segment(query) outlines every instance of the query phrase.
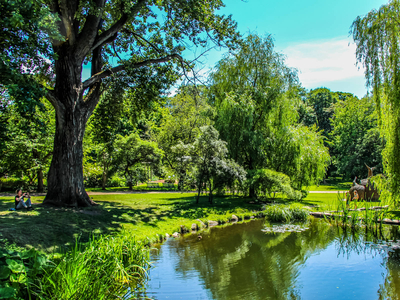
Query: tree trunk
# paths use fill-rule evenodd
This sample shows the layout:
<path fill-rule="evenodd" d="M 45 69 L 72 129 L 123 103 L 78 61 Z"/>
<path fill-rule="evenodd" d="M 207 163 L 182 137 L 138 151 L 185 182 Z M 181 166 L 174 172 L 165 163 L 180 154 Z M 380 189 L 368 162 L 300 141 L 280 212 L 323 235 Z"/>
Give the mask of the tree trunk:
<path fill-rule="evenodd" d="M 73 112 L 65 111 L 62 116 L 57 112 L 56 117 L 57 121 L 53 153 L 53 157 L 48 175 L 48 192 L 43 204 L 49 204 L 59 206 L 69 206 L 73 207 L 82 206 L 91 206 L 93 202 L 86 193 L 83 180 L 83 170 L 82 166 L 83 160 L 83 152 L 82 143 L 86 122 L 79 112 Z"/>
<path fill-rule="evenodd" d="M 209 181 L 209 203 L 212 204 L 213 202 L 213 190 L 211 181 Z"/>
<path fill-rule="evenodd" d="M 201 191 L 201 188 L 199 184 L 198 190 L 198 194 L 196 200 L 196 204 L 200 203 L 199 202 L 200 195 Z"/>
<path fill-rule="evenodd" d="M 250 198 L 254 198 L 255 196 L 255 189 L 253 185 L 250 185 L 249 190 L 249 196 Z"/>
<path fill-rule="evenodd" d="M 107 164 L 106 162 L 103 169 L 102 182 L 102 190 L 106 190 L 107 176 L 108 171 Z"/>
<path fill-rule="evenodd" d="M 129 176 L 127 182 L 129 190 L 130 191 L 134 190 L 133 189 L 133 180 L 132 176 Z"/>
<path fill-rule="evenodd" d="M 43 180 L 43 170 L 41 169 L 38 170 L 37 179 L 38 180 L 37 191 L 38 193 L 42 193 L 44 191 Z"/>
<path fill-rule="evenodd" d="M 106 188 L 107 176 L 105 171 L 103 171 L 102 182 L 102 190 L 106 190 Z"/>
<path fill-rule="evenodd" d="M 56 128 L 54 140 L 53 156 L 48 175 L 48 191 L 45 199 L 43 203 L 51 205 L 74 207 L 95 205 L 88 195 L 85 190 L 83 179 L 83 151 L 82 144 L 86 126 L 86 123 L 97 104 L 100 94 L 99 85 L 91 89 L 85 99 L 83 97 L 84 92 L 81 81 L 82 61 L 79 60 L 74 52 L 65 45 L 60 48 L 57 52 L 58 56 L 55 65 L 57 77 L 54 90 L 48 98 L 55 108 L 56 114 Z"/>

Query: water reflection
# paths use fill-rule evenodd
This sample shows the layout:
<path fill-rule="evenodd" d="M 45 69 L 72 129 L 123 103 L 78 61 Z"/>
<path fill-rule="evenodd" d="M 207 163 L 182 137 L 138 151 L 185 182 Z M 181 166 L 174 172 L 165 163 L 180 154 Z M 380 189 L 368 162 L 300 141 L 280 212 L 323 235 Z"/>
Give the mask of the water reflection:
<path fill-rule="evenodd" d="M 300 232 L 266 233 L 261 230 L 266 226 L 260 220 L 242 224 L 238 224 L 224 228 L 213 228 L 199 240 L 195 234 L 179 239 L 171 239 L 159 247 L 157 252 L 152 255 L 155 268 L 150 271 L 150 278 L 145 291 L 137 294 L 138 298 L 169 299 L 380 299 L 398 299 L 400 294 L 399 263 L 397 252 L 390 252 L 387 247 L 377 247 L 365 241 L 377 242 L 376 234 L 361 232 L 356 233 L 316 220 L 312 220 L 308 230 Z M 387 230 L 386 235 L 388 239 L 397 237 L 397 230 Z"/>

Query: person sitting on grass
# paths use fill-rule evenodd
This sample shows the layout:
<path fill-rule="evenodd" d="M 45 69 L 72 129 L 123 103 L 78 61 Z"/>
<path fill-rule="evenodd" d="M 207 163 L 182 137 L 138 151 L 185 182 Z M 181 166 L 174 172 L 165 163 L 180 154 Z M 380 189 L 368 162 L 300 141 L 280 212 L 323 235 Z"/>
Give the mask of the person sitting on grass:
<path fill-rule="evenodd" d="M 28 210 L 33 210 L 29 193 L 23 193 L 21 189 L 17 189 L 15 199 L 15 209 L 18 210 L 24 208 Z M 27 198 L 26 202 L 25 200 L 24 202 L 24 198 Z"/>

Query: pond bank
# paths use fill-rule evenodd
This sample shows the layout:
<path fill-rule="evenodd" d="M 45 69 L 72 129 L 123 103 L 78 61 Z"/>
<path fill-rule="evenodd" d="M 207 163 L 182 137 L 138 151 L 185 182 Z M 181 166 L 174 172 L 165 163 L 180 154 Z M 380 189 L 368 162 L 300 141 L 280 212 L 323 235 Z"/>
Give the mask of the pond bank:
<path fill-rule="evenodd" d="M 233 299 L 328 299 L 375 299 L 381 294 L 383 299 L 385 294 L 400 296 L 397 286 L 400 272 L 398 262 L 392 252 L 384 252 L 387 247 L 377 245 L 359 231 L 354 233 L 341 227 L 331 226 L 326 222 L 312 218 L 304 230 L 288 232 L 264 231 L 267 225 L 263 220 L 241 223 L 223 228 L 216 227 L 202 233 L 202 239 L 198 239 L 195 234 L 176 239 L 170 239 L 166 242 L 156 246 L 151 258 L 155 267 L 149 271 L 149 280 L 142 290 L 137 290 L 135 295 L 137 299 Z"/>

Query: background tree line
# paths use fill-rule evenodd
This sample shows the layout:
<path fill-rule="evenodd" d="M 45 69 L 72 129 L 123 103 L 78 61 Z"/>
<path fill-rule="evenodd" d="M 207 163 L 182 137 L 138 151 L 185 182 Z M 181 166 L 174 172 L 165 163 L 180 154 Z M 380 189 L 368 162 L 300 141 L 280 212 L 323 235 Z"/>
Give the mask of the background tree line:
<path fill-rule="evenodd" d="M 0 35 L 2 47 L 0 69 L 0 176 L 4 187 L 19 179 L 18 185 L 37 185 L 37 190 L 49 187 L 45 203 L 68 206 L 89 206 L 93 204 L 85 192 L 85 186 L 132 185 L 136 182 L 148 180 L 151 175 L 178 178 L 179 189 L 196 188 L 200 191 L 207 189 L 212 201 L 212 191 L 230 188 L 252 196 L 285 187 L 286 193 L 297 199 L 303 187 L 317 183 L 326 176 L 364 177 L 363 163 L 373 166 L 385 174 L 384 191 L 395 200 L 400 193 L 400 180 L 398 162 L 400 158 L 399 107 L 399 0 L 391 0 L 380 8 L 354 20 L 351 30 L 357 49 L 357 61 L 364 65 L 367 84 L 371 89 L 371 94 L 361 100 L 348 93 L 330 91 L 324 88 L 306 91 L 298 81 L 296 70 L 287 67 L 283 56 L 275 51 L 272 39 L 251 34 L 243 39 L 231 17 L 218 14 L 218 8 L 224 5 L 221 1 L 195 2 L 145 1 L 111 1 L 97 0 L 92 3 L 78 0 L 41 1 L 1 0 L 0 7 L 4 17 L 0 20 L 3 30 Z M 205 50 L 210 44 L 227 48 L 229 52 L 214 68 L 207 83 L 201 86 L 191 85 L 188 73 L 194 70 L 195 61 L 185 60 L 182 56 L 188 44 Z M 186 81 L 172 97 L 166 92 L 179 80 L 186 77 Z M 82 67 L 91 63 L 91 76 L 86 79 L 82 78 Z M 279 184 L 271 178 L 281 178 Z"/>
<path fill-rule="evenodd" d="M 365 176 L 365 163 L 382 171 L 381 151 L 385 147 L 379 131 L 373 97 L 360 99 L 349 93 L 333 92 L 325 88 L 307 91 L 299 83 L 296 71 L 286 66 L 284 57 L 275 51 L 272 38 L 250 34 L 236 50 L 218 62 L 209 78 L 208 85 L 195 86 L 191 84 L 181 85 L 173 96 L 160 93 L 158 87 L 151 91 L 152 84 L 147 84 L 144 75 L 140 94 L 127 89 L 123 82 L 115 82 L 103 95 L 88 122 L 87 129 L 83 142 L 84 150 L 83 170 L 86 187 L 100 186 L 104 189 L 111 186 L 127 186 L 131 188 L 139 182 L 147 182 L 152 176 L 178 182 L 179 190 L 194 189 L 208 191 L 211 202 L 213 193 L 229 190 L 252 196 L 268 194 L 273 191 L 280 191 L 292 198 L 299 199 L 305 194 L 300 192 L 307 186 L 317 184 L 327 176 L 342 176 L 346 179 Z M 17 178 L 30 185 L 37 185 L 37 190 L 42 191 L 51 160 L 55 123 L 54 109 L 43 97 L 42 106 L 33 113 L 22 114 L 15 108 L 17 104 L 7 93 L 3 93 L 1 115 L 3 128 L 1 170 L 4 184 Z"/>

